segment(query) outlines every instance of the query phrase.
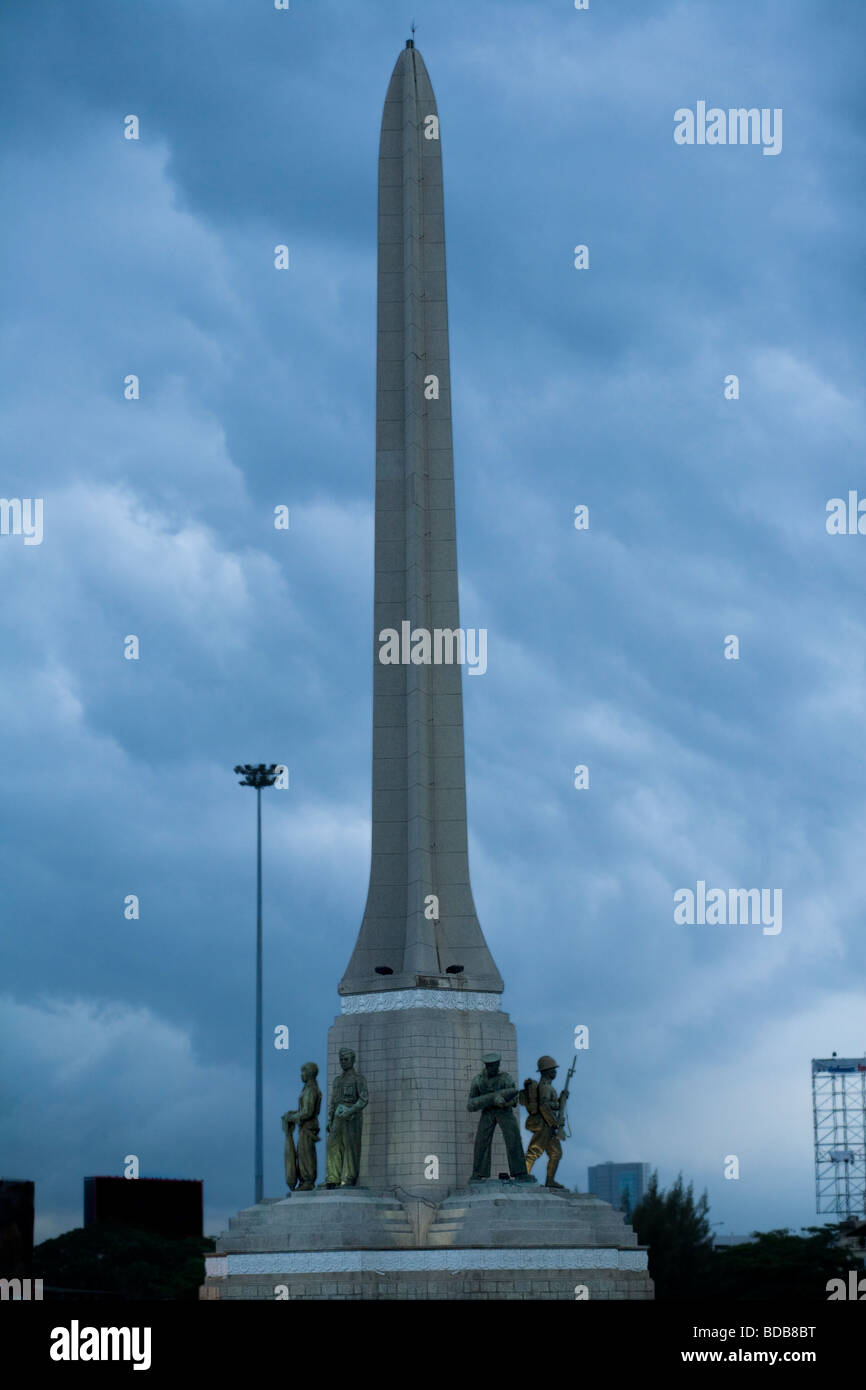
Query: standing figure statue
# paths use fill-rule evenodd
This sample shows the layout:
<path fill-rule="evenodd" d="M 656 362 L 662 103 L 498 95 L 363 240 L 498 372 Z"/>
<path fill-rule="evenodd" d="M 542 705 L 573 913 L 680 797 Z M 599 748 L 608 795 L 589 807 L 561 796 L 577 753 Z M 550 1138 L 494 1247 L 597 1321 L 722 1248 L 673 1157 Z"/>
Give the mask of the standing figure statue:
<path fill-rule="evenodd" d="M 315 1146 L 319 1139 L 319 1123 L 318 1119 L 322 1098 L 322 1094 L 317 1082 L 318 1068 L 317 1063 L 309 1062 L 301 1066 L 302 1091 L 299 1097 L 298 1108 L 285 1113 L 281 1119 L 285 1135 L 285 1164 L 286 1182 L 290 1192 L 297 1186 L 300 1191 L 314 1190 L 317 1174 L 317 1156 Z M 296 1147 L 293 1133 L 295 1124 L 299 1125 Z"/>
<path fill-rule="evenodd" d="M 555 1174 L 562 1156 L 562 1149 L 559 1136 L 564 1126 L 566 1101 L 568 1097 L 568 1084 L 574 1069 L 572 1065 L 565 1088 L 559 1097 L 553 1085 L 557 1072 L 558 1064 L 550 1055 L 544 1055 L 538 1059 L 539 1082 L 528 1079 L 519 1095 L 520 1103 L 529 1111 L 525 1126 L 533 1135 L 526 1154 L 526 1169 L 529 1174 L 535 1161 L 545 1153 L 548 1159 L 545 1187 L 566 1191 L 563 1185 L 555 1181 Z"/>
<path fill-rule="evenodd" d="M 341 1072 L 333 1084 L 328 1111 L 326 1162 L 326 1188 L 331 1189 L 341 1186 L 355 1186 L 359 1173 L 362 1131 L 362 1112 L 369 1102 L 366 1079 L 354 1069 L 355 1053 L 350 1047 L 343 1047 L 339 1053 Z"/>
<path fill-rule="evenodd" d="M 536 1182 L 527 1173 L 518 1124 L 514 1112 L 519 1091 L 509 1073 L 500 1071 L 501 1055 L 492 1051 L 482 1057 L 485 1070 L 476 1076 L 471 1085 L 467 1108 L 471 1111 L 480 1111 L 474 1150 L 472 1182 L 490 1178 L 492 1141 L 496 1127 L 500 1127 L 506 1148 L 509 1170 L 512 1177 L 522 1182 Z"/>

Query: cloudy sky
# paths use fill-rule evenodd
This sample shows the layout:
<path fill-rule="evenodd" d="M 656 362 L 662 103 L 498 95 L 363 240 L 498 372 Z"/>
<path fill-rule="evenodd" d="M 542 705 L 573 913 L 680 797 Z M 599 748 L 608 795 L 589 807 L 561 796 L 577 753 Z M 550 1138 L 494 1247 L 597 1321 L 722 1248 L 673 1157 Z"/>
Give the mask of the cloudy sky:
<path fill-rule="evenodd" d="M 144 1174 L 204 1178 L 208 1232 L 252 1199 L 254 797 L 231 774 L 237 761 L 287 763 L 292 787 L 265 795 L 266 1024 L 291 1027 L 290 1053 L 266 1053 L 266 1191 L 283 1192 L 279 1115 L 297 1095 L 299 1062 L 323 1053 L 365 901 L 369 861 L 377 142 L 384 91 L 412 19 L 438 96 L 444 157 L 462 624 L 488 630 L 488 672 L 464 683 L 471 868 L 478 913 L 504 981 L 525 1074 L 542 1050 L 568 1060 L 575 1025 L 589 1025 L 591 1048 L 580 1056 L 563 1179 L 585 1188 L 587 1163 L 638 1159 L 706 1188 L 721 1233 L 814 1222 L 810 1058 L 866 1051 L 864 537 L 827 535 L 826 501 L 863 491 L 863 7 L 798 0 L 595 0 L 581 13 L 567 0 L 297 0 L 283 13 L 268 0 L 12 2 L 4 12 L 2 495 L 44 499 L 43 543 L 0 535 L 2 804 L 2 1173 L 36 1180 L 39 1239 L 80 1224 L 83 1175 L 118 1172 L 134 1152 Z M 674 924 L 673 894 L 695 884 L 783 890 L 783 929 Z M 673 112 L 697 105 L 783 109 L 783 147 L 676 145 Z M 291 507 L 291 530 L 274 531 L 276 505 Z M 273 247 L 289 245 L 291 269 L 275 271 Z M 125 920 L 125 895 L 140 895 L 140 920 Z M 590 789 L 574 790 L 575 764 L 589 766 Z M 573 268 L 576 244 L 590 246 L 590 269 Z M 140 377 L 140 400 L 123 398 L 127 375 Z M 573 528 L 576 505 L 590 507 L 589 530 Z M 128 634 L 140 638 L 140 660 L 123 659 Z M 140 139 L 123 138 L 127 115 L 139 116 Z M 729 1154 L 739 1157 L 739 1181 L 722 1175 Z"/>

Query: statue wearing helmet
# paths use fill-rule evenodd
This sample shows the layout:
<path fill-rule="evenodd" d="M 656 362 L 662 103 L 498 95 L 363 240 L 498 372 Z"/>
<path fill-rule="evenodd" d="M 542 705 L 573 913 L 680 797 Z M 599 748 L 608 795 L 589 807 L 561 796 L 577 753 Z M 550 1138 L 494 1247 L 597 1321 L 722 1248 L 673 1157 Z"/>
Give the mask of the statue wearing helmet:
<path fill-rule="evenodd" d="M 562 1148 L 559 1136 L 564 1120 L 565 1103 L 568 1096 L 567 1086 L 559 1097 L 553 1085 L 559 1063 L 548 1054 L 538 1058 L 539 1081 L 527 1079 L 519 1096 L 520 1102 L 527 1110 L 528 1115 L 525 1126 L 533 1135 L 526 1153 L 526 1170 L 530 1174 L 534 1162 L 545 1153 L 548 1159 L 545 1187 L 565 1191 L 564 1186 L 555 1181 L 555 1173 L 562 1156 Z"/>

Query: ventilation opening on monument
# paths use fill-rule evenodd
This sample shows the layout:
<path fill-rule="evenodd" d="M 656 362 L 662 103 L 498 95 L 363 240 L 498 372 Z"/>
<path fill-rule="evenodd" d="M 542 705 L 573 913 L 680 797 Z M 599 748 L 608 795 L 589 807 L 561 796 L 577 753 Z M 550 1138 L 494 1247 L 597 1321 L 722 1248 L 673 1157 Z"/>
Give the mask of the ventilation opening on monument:
<path fill-rule="evenodd" d="M 446 967 L 446 973 L 456 975 L 463 973 L 466 968 L 460 964 L 453 964 Z"/>
<path fill-rule="evenodd" d="M 375 973 L 382 975 L 392 975 L 394 972 L 392 968 L 388 966 L 379 966 L 375 968 Z"/>

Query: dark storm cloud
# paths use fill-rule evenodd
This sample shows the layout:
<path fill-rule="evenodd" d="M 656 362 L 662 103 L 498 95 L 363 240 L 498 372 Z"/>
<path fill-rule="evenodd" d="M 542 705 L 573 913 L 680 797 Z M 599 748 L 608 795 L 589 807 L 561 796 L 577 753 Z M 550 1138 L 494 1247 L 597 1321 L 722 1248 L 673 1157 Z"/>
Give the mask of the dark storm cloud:
<path fill-rule="evenodd" d="M 862 1050 L 863 625 L 860 538 L 826 536 L 824 502 L 862 484 L 862 315 L 854 311 L 863 198 L 862 17 L 795 3 L 652 5 L 463 4 L 416 16 L 443 123 L 463 624 L 490 630 L 487 676 L 465 682 L 472 867 L 479 914 L 504 979 L 526 1069 L 544 1049 L 566 1054 L 575 1023 L 591 1025 L 566 1176 L 583 1184 L 587 1161 L 638 1157 L 709 1184 L 714 1213 L 735 1230 L 811 1219 L 809 1055 Z M 3 496 L 45 497 L 44 544 L 0 537 L 5 675 L 2 687 L 6 1031 L 21 1063 L 4 1145 L 11 1171 L 36 1177 L 44 1232 L 78 1219 L 79 1177 L 139 1152 L 144 1170 L 206 1177 L 211 1229 L 249 1198 L 253 802 L 231 776 L 236 761 L 287 761 L 293 786 L 266 801 L 267 1020 L 291 1026 L 291 1052 L 267 1058 L 270 1131 L 307 1055 L 322 1059 L 337 983 L 359 923 L 368 871 L 376 156 L 381 101 L 412 7 L 298 2 L 285 14 L 257 4 L 21 5 L 7 16 L 4 176 Z M 784 930 L 674 927 L 672 893 L 696 882 L 784 887 Z M 673 111 L 697 102 L 784 108 L 783 151 L 675 146 Z M 45 1149 L 45 1124 L 69 1137 L 62 1168 Z M 742 1182 L 721 1181 L 723 1155 L 741 1154 Z M 273 531 L 273 506 L 291 506 L 291 531 Z M 740 663 L 722 660 L 722 639 L 740 634 Z M 575 763 L 591 766 L 591 791 L 572 789 Z M 290 245 L 292 270 L 273 270 L 273 247 Z M 126 634 L 140 635 L 141 661 L 122 660 Z M 125 894 L 141 895 L 141 920 L 123 919 Z M 590 245 L 590 271 L 572 268 L 575 244 Z M 123 378 L 141 376 L 141 400 L 123 400 Z M 590 531 L 572 529 L 578 502 L 590 504 Z M 127 113 L 141 119 L 139 142 L 121 138 Z M 740 401 L 722 398 L 729 372 L 741 376 Z M 268 1185 L 278 1181 L 279 1143 L 268 1148 Z"/>

